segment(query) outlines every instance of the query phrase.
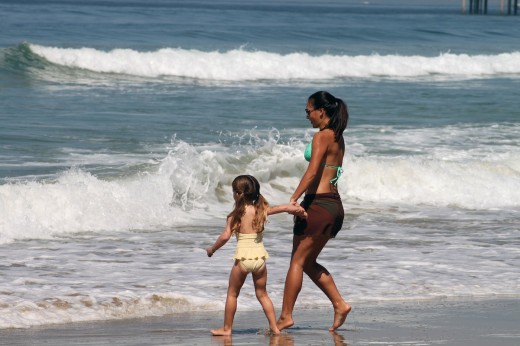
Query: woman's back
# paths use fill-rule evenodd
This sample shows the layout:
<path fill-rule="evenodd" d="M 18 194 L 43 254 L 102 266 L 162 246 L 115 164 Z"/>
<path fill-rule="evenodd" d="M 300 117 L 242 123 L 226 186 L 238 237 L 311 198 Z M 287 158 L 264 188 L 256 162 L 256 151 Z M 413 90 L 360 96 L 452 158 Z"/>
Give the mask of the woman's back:
<path fill-rule="evenodd" d="M 314 189 L 310 186 L 308 193 L 326 193 L 330 192 L 334 189 L 335 190 L 334 186 L 331 182 L 338 176 L 337 168 L 342 167 L 345 148 L 343 137 L 337 143 L 334 137 L 334 133 L 331 129 L 327 129 L 315 135 L 321 136 L 320 140 L 321 144 L 326 146 L 325 161 L 320 164 L 320 170 L 317 177 Z"/>

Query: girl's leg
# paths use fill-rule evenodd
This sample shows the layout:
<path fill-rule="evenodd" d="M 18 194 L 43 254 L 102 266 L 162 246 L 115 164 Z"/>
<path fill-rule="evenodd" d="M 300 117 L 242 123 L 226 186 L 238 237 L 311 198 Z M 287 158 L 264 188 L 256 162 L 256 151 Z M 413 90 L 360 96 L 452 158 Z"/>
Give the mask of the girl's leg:
<path fill-rule="evenodd" d="M 230 274 L 225 308 L 224 323 L 223 327 L 209 331 L 214 335 L 231 335 L 233 322 L 237 307 L 237 300 L 241 289 L 244 283 L 247 276 L 247 272 L 243 269 L 242 269 L 239 264 L 236 260 Z"/>
<path fill-rule="evenodd" d="M 267 283 L 267 267 L 265 263 L 258 271 L 253 273 L 253 278 L 255 289 L 256 296 L 261 305 L 268 320 L 271 331 L 274 334 L 281 334 L 276 324 L 276 316 L 273 304 L 267 293 L 266 287 Z"/>
<path fill-rule="evenodd" d="M 303 276 L 304 271 L 322 291 L 327 295 L 334 307 L 335 312 L 334 323 L 329 329 L 333 331 L 343 324 L 350 309 L 350 307 L 343 299 L 339 293 L 330 273 L 322 266 L 315 261 L 330 238 L 326 236 L 313 237 L 295 236 L 293 239 L 293 251 L 289 269 L 286 278 L 282 310 L 280 317 L 277 324 L 279 329 L 288 328 L 294 324 L 292 316 L 293 311 L 297 298 L 302 286 Z"/>

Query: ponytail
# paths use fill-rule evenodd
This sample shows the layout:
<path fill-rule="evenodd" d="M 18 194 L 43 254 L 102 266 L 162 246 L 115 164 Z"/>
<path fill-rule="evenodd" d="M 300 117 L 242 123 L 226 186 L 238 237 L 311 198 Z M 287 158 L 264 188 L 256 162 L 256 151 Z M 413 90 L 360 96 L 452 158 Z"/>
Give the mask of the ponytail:
<path fill-rule="evenodd" d="M 318 91 L 310 96 L 308 99 L 311 102 L 315 109 L 323 108 L 330 120 L 326 127 L 332 129 L 335 135 L 335 141 L 337 142 L 342 137 L 343 133 L 347 126 L 349 116 L 347 106 L 342 99 L 334 97 L 333 95 L 326 91 Z"/>

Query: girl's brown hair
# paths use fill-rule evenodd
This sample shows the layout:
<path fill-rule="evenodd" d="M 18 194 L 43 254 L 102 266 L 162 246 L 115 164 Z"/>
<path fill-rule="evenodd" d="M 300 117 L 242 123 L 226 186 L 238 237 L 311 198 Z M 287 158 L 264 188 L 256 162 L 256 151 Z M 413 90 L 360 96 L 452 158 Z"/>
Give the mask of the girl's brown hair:
<path fill-rule="evenodd" d="M 234 208 L 228 216 L 231 217 L 231 229 L 233 233 L 239 233 L 241 225 L 241 219 L 244 214 L 247 205 L 253 205 L 255 208 L 255 215 L 252 227 L 259 233 L 263 231 L 267 216 L 267 212 L 269 205 L 260 192 L 260 185 L 257 179 L 250 175 L 240 175 L 233 180 L 232 185 L 233 193 L 237 193 L 238 197 L 236 200 Z"/>

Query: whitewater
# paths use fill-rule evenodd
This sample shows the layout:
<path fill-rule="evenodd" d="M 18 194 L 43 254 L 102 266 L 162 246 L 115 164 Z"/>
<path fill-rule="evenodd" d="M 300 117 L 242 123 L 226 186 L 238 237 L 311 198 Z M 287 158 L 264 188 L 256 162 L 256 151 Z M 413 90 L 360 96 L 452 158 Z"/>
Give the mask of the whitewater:
<path fill-rule="evenodd" d="M 68 169 L 51 179 L 9 182 L 0 186 L 0 243 L 29 238 L 47 238 L 56 235 L 88 231 L 111 231 L 161 229 L 188 225 L 196 221 L 203 222 L 224 213 L 226 208 L 218 207 L 237 171 L 254 172 L 266 190 L 279 202 L 283 202 L 289 186 L 295 187 L 304 168 L 301 156 L 305 143 L 301 139 L 286 143 L 273 137 L 271 129 L 253 146 L 194 145 L 181 141 L 173 141 L 163 148 L 168 153 L 163 157 L 141 157 L 148 164 L 138 172 L 107 178 L 98 177 L 78 167 L 85 164 L 102 166 L 126 159 L 113 154 L 100 157 L 93 153 L 84 153 L 67 164 L 74 168 Z M 516 125 L 495 125 L 490 128 L 475 126 L 401 130 L 366 127 L 349 132 L 347 144 L 351 150 L 346 157 L 345 182 L 339 187 L 346 203 L 354 199 L 361 205 L 376 203 L 391 206 L 412 206 L 417 205 L 484 210 L 520 208 L 520 127 Z M 443 145 L 450 138 L 472 138 L 454 147 Z M 500 149 L 486 143 L 490 137 L 501 142 Z M 396 135 L 389 155 L 386 145 Z M 421 148 L 410 152 L 421 141 Z"/>
<path fill-rule="evenodd" d="M 30 49 L 36 54 L 54 64 L 102 73 L 114 73 L 148 77 L 171 76 L 206 80 L 239 81 L 307 79 L 363 78 L 380 77 L 399 78 L 429 76 L 437 76 L 467 78 L 485 76 L 520 74 L 520 52 L 503 53 L 494 55 L 477 55 L 442 53 L 436 56 L 419 56 L 385 55 L 375 54 L 367 56 L 332 55 L 328 54 L 316 56 L 303 52 L 297 52 L 285 55 L 263 51 L 248 51 L 244 49 L 237 49 L 224 52 L 214 51 L 208 52 L 178 48 L 166 48 L 151 52 L 142 52 L 129 49 L 114 49 L 110 51 L 102 51 L 91 48 L 74 49 L 70 48 L 48 47 L 30 44 Z"/>

